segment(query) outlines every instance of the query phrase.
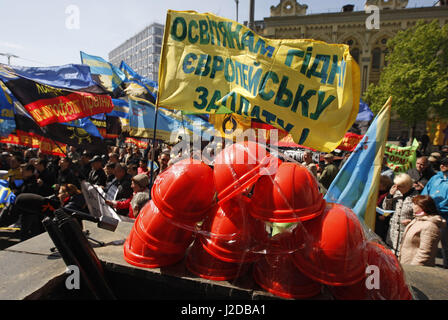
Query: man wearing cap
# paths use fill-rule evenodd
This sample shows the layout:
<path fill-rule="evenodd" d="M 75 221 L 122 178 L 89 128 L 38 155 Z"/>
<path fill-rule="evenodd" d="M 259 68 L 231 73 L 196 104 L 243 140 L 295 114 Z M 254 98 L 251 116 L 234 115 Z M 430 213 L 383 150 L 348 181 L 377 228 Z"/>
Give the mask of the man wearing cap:
<path fill-rule="evenodd" d="M 106 200 L 107 204 L 119 210 L 128 210 L 129 214 L 129 217 L 134 219 L 138 216 L 139 212 L 143 207 L 149 199 L 149 183 L 150 183 L 148 175 L 144 174 L 138 174 L 132 178 L 131 186 L 133 190 L 133 193 L 128 199 L 121 201 Z"/>
<path fill-rule="evenodd" d="M 333 164 L 333 160 L 334 158 L 332 154 L 326 154 L 324 157 L 325 167 L 323 171 L 320 175 L 319 178 L 319 182 L 328 190 L 333 180 L 334 180 L 338 173 L 338 168 Z"/>
<path fill-rule="evenodd" d="M 448 158 L 444 158 L 441 162 L 440 167 L 440 171 L 436 174 L 430 179 L 421 193 L 421 195 L 427 195 L 431 196 L 434 200 L 441 216 L 446 220 L 448 220 Z M 444 267 L 448 269 L 448 226 L 441 229 L 441 235 L 442 251 Z"/>
<path fill-rule="evenodd" d="M 430 178 L 436 174 L 433 169 L 429 166 L 428 157 L 424 156 L 423 157 L 419 157 L 416 162 L 416 168 L 409 169 L 407 173 L 410 175 L 414 182 L 414 189 L 417 191 L 421 192 L 430 179 Z"/>
<path fill-rule="evenodd" d="M 106 186 L 107 177 L 103 168 L 102 161 L 101 157 L 97 155 L 90 160 L 91 170 L 88 177 L 88 182 L 92 184 L 92 185 L 96 185 L 104 187 Z"/>

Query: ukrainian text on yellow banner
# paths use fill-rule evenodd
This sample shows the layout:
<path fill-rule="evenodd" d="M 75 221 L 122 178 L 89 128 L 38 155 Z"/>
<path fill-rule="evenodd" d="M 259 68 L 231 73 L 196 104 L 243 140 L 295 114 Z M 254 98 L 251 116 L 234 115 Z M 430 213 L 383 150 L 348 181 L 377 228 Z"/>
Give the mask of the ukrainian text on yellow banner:
<path fill-rule="evenodd" d="M 159 73 L 159 90 L 157 103 L 161 107 L 200 113 L 214 113 L 225 108 L 230 112 L 260 120 L 290 133 L 297 143 L 327 152 L 335 149 L 355 120 L 358 113 L 360 96 L 359 80 L 359 67 L 349 53 L 349 46 L 342 44 L 328 44 L 320 41 L 308 40 L 286 40 L 266 39 L 257 35 L 248 28 L 233 21 L 210 14 L 199 14 L 193 11 L 181 12 L 168 10 Z"/>

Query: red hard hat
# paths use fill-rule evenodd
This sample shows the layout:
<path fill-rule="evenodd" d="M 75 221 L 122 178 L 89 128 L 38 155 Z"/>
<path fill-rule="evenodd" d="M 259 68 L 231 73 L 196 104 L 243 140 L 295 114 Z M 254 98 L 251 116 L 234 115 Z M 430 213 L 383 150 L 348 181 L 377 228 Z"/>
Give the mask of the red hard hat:
<path fill-rule="evenodd" d="M 244 191 L 255 183 L 261 175 L 275 174 L 276 169 L 281 161 L 277 158 L 267 153 L 265 147 L 253 141 L 247 141 L 239 143 L 233 144 L 227 147 L 216 156 L 214 164 L 214 174 L 217 192 L 220 205 L 234 197 L 241 196 Z"/>
<path fill-rule="evenodd" d="M 212 209 L 216 202 L 215 195 L 216 194 L 213 175 L 213 170 L 208 166 L 200 161 L 191 159 L 186 159 L 177 163 L 158 176 L 151 191 L 152 199 L 163 215 L 171 219 L 188 224 L 194 224 L 202 220 L 208 212 Z"/>
<path fill-rule="evenodd" d="M 332 203 L 328 203 L 323 213 L 317 218 L 299 223 L 294 230 L 294 238 L 292 246 L 296 250 L 293 255 L 295 265 L 307 276 L 315 280 L 324 284 L 336 286 L 353 284 L 364 278 L 367 261 L 367 254 L 365 248 L 366 243 L 364 233 L 358 218 L 350 209 L 339 204 Z"/>
<path fill-rule="evenodd" d="M 164 216 L 160 212 L 151 200 L 141 211 L 134 223 L 133 227 L 125 245 L 125 258 L 129 263 L 140 266 L 151 268 L 169 265 L 179 261 L 183 258 L 188 247 L 193 240 L 193 231 L 183 228 Z"/>
<path fill-rule="evenodd" d="M 263 289 L 277 296 L 285 298 L 304 299 L 313 297 L 317 295 L 321 292 L 322 285 L 321 284 L 306 277 L 294 264 L 291 255 L 281 245 L 282 238 L 291 236 L 287 232 L 278 234 L 271 239 L 269 248 L 267 254 L 254 264 L 254 269 L 253 273 L 254 279 Z"/>
<path fill-rule="evenodd" d="M 255 218 L 266 221 L 282 223 L 290 223 L 308 220 L 320 215 L 325 208 L 325 201 L 322 195 L 319 191 L 317 181 L 311 172 L 305 167 L 299 164 L 291 163 L 282 163 L 278 169 L 275 177 L 269 176 L 263 176 L 256 183 L 250 205 L 250 214 Z"/>
<path fill-rule="evenodd" d="M 186 262 L 186 266 L 188 270 L 202 278 L 210 280 L 219 281 L 233 280 L 247 273 L 250 266 L 250 264 L 231 263 L 222 261 L 216 258 L 205 250 L 201 241 L 197 238 L 188 252 Z"/>
<path fill-rule="evenodd" d="M 253 218 L 248 214 L 246 203 L 242 201 L 229 200 L 224 207 L 219 207 L 216 212 L 205 219 L 202 226 L 200 238 L 204 245 L 204 247 L 210 254 L 223 261 L 234 263 L 242 263 L 253 262 L 261 257 L 259 251 L 264 250 L 268 240 L 268 236 L 264 223 Z"/>
<path fill-rule="evenodd" d="M 367 242 L 366 247 L 368 258 L 368 266 L 377 267 L 379 271 L 378 277 L 371 280 L 368 278 L 373 275 L 369 272 L 361 281 L 350 286 L 329 287 L 330 291 L 336 299 L 343 300 L 412 300 L 412 296 L 405 281 L 403 269 L 395 255 L 389 250 L 385 248 L 380 244 L 373 242 Z M 372 281 L 379 281 L 378 287 L 367 288 L 367 281 L 372 285 Z"/>

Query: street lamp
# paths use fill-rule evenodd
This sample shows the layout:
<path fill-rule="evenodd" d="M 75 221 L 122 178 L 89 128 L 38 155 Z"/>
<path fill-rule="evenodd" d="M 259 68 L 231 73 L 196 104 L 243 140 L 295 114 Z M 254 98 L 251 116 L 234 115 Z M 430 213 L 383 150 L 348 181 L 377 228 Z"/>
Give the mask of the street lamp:
<path fill-rule="evenodd" d="M 238 12 L 239 0 L 235 0 L 236 6 L 236 22 L 238 22 Z"/>
<path fill-rule="evenodd" d="M 11 57 L 16 58 L 20 58 L 17 56 L 12 54 L 6 53 L 0 53 L 0 56 L 6 56 L 8 60 L 8 65 L 10 65 L 10 61 Z"/>

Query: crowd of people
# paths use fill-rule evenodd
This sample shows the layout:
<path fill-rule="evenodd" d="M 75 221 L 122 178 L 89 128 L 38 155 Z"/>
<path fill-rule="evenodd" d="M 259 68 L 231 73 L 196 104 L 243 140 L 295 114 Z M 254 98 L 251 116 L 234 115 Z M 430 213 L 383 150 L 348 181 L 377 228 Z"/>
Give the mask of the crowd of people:
<path fill-rule="evenodd" d="M 57 197 L 61 206 L 86 213 L 88 209 L 81 190 L 81 182 L 86 181 L 103 189 L 105 196 L 105 203 L 111 207 L 120 215 L 135 219 L 150 197 L 149 188 L 159 174 L 177 161 L 178 155 L 173 157 L 170 145 L 162 144 L 153 149 L 149 147 L 143 152 L 137 147 L 128 146 L 124 148 L 109 146 L 108 155 L 95 155 L 85 151 L 81 152 L 70 146 L 66 157 L 48 156 L 37 150 L 8 145 L 0 145 L 0 178 L 8 181 L 11 190 L 17 197 L 21 194 L 34 194 L 44 197 Z M 403 263 L 434 266 L 439 242 L 441 241 L 444 267 L 448 267 L 448 232 L 446 224 L 448 217 L 448 145 L 437 152 L 425 154 L 420 149 L 415 168 L 411 169 L 406 173 L 397 174 L 386 166 L 386 158 L 384 161 L 380 180 L 377 206 L 385 210 L 377 214 L 375 232 L 393 251 Z M 319 182 L 320 192 L 325 193 L 351 153 L 338 156 L 330 153 L 323 156 L 320 161 L 313 161 L 313 152 L 305 149 L 302 165 L 306 166 Z M 16 223 L 20 225 L 23 221 L 2 212 L 0 216 L 0 226 Z M 39 232 L 38 227 L 35 232 L 29 230 L 25 239 Z M 194 152 L 190 157 L 197 158 Z"/>
<path fill-rule="evenodd" d="M 156 177 L 170 166 L 170 150 L 168 145 L 163 144 L 153 149 L 148 148 L 143 152 L 137 147 L 120 148 L 113 146 L 108 147 L 109 154 L 105 155 L 95 155 L 86 151 L 81 152 L 70 146 L 65 157 L 52 156 L 44 154 L 38 150 L 11 145 L 0 145 L 0 179 L 7 181 L 10 189 L 16 197 L 26 194 L 32 194 L 48 198 L 57 198 L 60 206 L 82 212 L 88 212 L 88 208 L 81 189 L 82 180 L 103 189 L 105 196 L 105 202 L 115 210 L 117 214 L 135 219 L 143 207 L 149 200 L 149 190 L 151 179 L 155 181 Z M 43 231 L 40 224 L 33 227 L 24 228 L 23 224 L 25 220 L 20 213 L 13 215 L 10 210 L 3 208 L 0 214 L 0 226 L 2 227 L 14 225 L 21 228 L 21 239 L 25 240 Z"/>

